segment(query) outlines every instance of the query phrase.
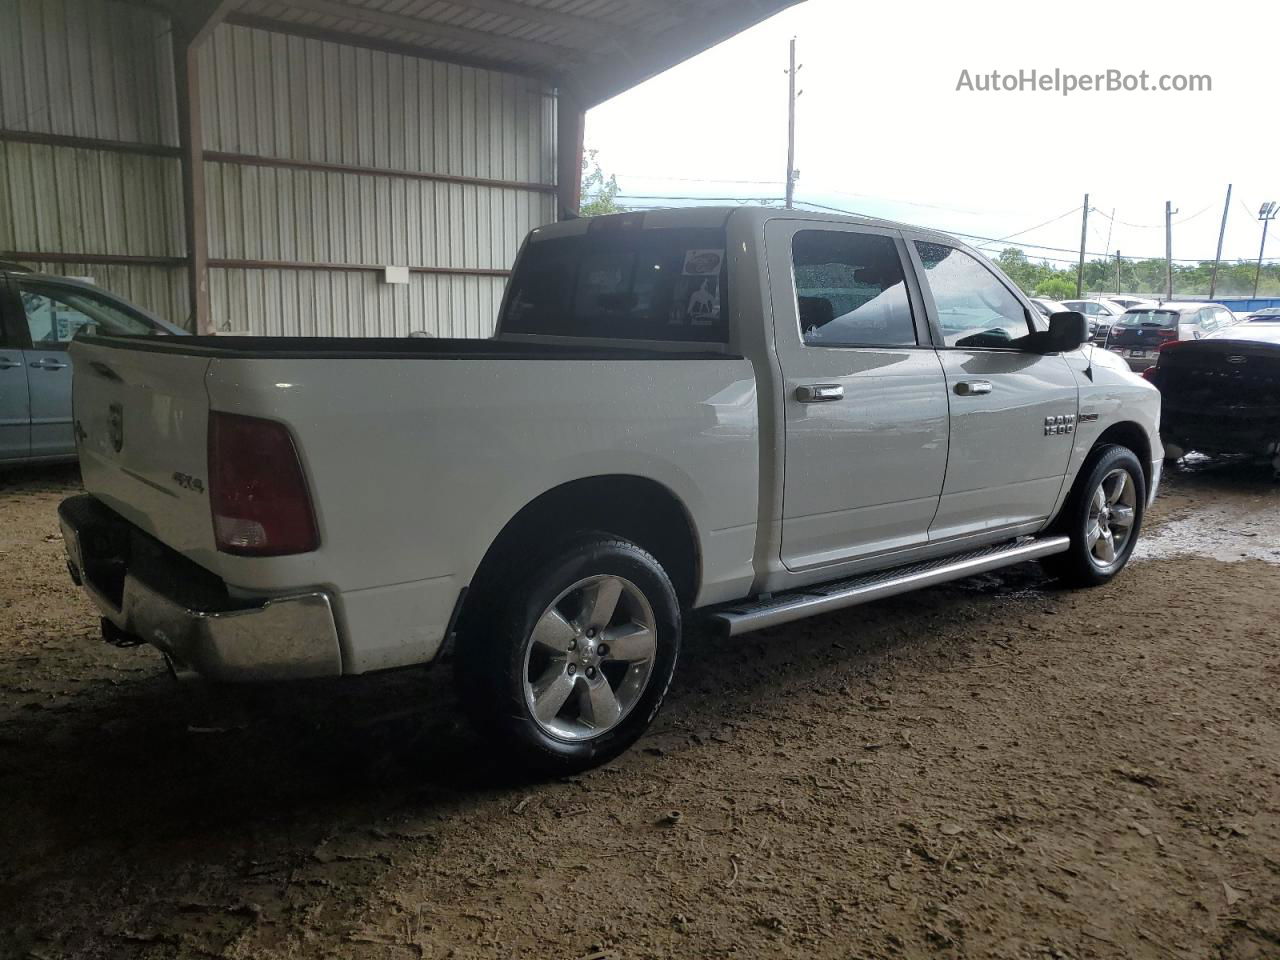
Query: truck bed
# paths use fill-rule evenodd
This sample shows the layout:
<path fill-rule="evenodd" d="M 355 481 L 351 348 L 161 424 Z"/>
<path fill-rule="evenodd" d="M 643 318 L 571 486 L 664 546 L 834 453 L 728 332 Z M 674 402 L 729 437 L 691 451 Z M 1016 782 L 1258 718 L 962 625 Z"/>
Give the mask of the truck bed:
<path fill-rule="evenodd" d="M 72 343 L 79 456 L 86 490 L 116 515 L 222 580 L 233 598 L 275 596 L 320 589 L 331 595 L 343 638 L 343 669 L 352 672 L 427 661 L 434 654 L 461 591 L 504 526 L 535 498 L 571 482 L 616 473 L 643 478 L 671 492 L 697 523 L 705 603 L 740 595 L 751 580 L 758 498 L 759 434 L 755 381 L 750 361 L 719 352 L 487 340 L 182 337 L 85 337 Z M 210 506 L 209 417 L 213 412 L 287 424 L 312 501 L 320 546 L 311 552 L 256 558 L 218 550 Z"/>

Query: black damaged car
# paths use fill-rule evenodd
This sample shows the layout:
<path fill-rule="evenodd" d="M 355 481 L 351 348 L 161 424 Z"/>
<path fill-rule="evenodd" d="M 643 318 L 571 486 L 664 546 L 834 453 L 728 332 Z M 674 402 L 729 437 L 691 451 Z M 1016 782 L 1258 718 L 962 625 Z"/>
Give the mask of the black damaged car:
<path fill-rule="evenodd" d="M 1169 341 L 1158 350 L 1156 363 L 1142 374 L 1159 388 L 1163 397 L 1161 435 L 1169 460 L 1192 450 L 1210 454 L 1231 453 L 1270 458 L 1280 473 L 1280 316 L 1239 324 L 1200 340 Z"/>

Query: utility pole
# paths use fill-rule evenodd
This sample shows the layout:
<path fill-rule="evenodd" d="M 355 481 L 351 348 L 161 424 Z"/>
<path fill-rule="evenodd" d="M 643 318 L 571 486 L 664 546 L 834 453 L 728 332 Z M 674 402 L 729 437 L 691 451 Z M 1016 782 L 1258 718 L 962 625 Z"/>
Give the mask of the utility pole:
<path fill-rule="evenodd" d="M 1173 297 L 1172 256 L 1172 242 L 1171 237 L 1172 215 L 1178 212 L 1172 208 L 1171 201 L 1166 201 L 1166 211 L 1165 215 L 1166 223 L 1166 299 L 1172 301 Z"/>
<path fill-rule="evenodd" d="M 1229 184 L 1227 190 L 1215 259 L 1211 275 L 1211 283 L 1209 293 L 1209 300 L 1214 299 L 1216 288 L 1216 280 L 1221 257 L 1233 185 Z"/>
<path fill-rule="evenodd" d="M 797 49 L 797 38 L 793 37 L 790 42 L 790 66 L 788 71 L 789 81 L 788 128 L 788 141 L 786 183 L 786 209 L 793 209 L 796 176 L 795 157 L 796 103 L 798 97 L 796 79 L 798 68 L 796 61 Z"/>
<path fill-rule="evenodd" d="M 1116 259 L 1116 293 L 1121 294 L 1121 252 L 1118 248 L 1115 253 Z"/>
<path fill-rule="evenodd" d="M 1253 297 L 1257 299 L 1261 271 L 1264 255 L 1267 230 L 1270 221 L 1275 218 L 1280 209 L 1280 205 L 1275 202 L 1267 202 L 1261 206 L 1258 218 L 1263 224 L 1263 229 L 1259 255 L 1255 276 L 1255 281 L 1253 289 Z"/>
<path fill-rule="evenodd" d="M 1083 274 L 1085 258 L 1089 207 L 1089 194 L 1084 195 L 1081 237 L 1078 267 L 1076 297 L 1080 298 L 1083 294 Z"/>

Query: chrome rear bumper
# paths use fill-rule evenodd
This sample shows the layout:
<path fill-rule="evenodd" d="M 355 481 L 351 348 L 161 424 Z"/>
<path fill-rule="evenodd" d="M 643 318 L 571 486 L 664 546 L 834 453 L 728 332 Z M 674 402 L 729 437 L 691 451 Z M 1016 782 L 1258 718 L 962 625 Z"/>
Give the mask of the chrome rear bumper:
<path fill-rule="evenodd" d="M 209 679 L 227 681 L 256 681 L 332 676 L 342 673 L 338 633 L 329 593 L 318 591 L 245 601 L 222 598 L 203 609 L 169 595 L 131 567 L 132 551 L 120 546 L 134 534 L 127 523 L 89 496 L 65 500 L 58 510 L 69 572 L 111 624 L 124 633 L 161 649 L 179 676 L 194 674 Z"/>

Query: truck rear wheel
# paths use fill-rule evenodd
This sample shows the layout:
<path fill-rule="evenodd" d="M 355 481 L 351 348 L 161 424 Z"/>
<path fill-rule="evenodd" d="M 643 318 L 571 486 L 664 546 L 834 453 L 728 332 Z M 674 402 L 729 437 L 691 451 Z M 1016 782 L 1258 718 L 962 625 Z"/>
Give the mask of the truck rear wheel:
<path fill-rule="evenodd" d="M 543 773 L 567 773 L 609 761 L 636 741 L 656 716 L 674 672 L 680 646 L 681 618 L 676 592 L 658 560 L 632 542 L 590 533 L 521 566 L 526 573 L 475 598 L 479 611 L 464 621 L 457 648 L 456 669 L 460 695 L 474 719 L 525 767 Z"/>
<path fill-rule="evenodd" d="M 1055 526 L 1056 532 L 1070 537 L 1071 544 L 1067 552 L 1046 558 L 1043 564 L 1048 571 L 1071 586 L 1094 586 L 1106 583 L 1124 568 L 1137 542 L 1143 520 L 1146 498 L 1145 478 L 1138 457 L 1127 448 L 1119 445 L 1106 445 L 1093 452 L 1081 472 L 1079 481 L 1069 497 Z"/>

